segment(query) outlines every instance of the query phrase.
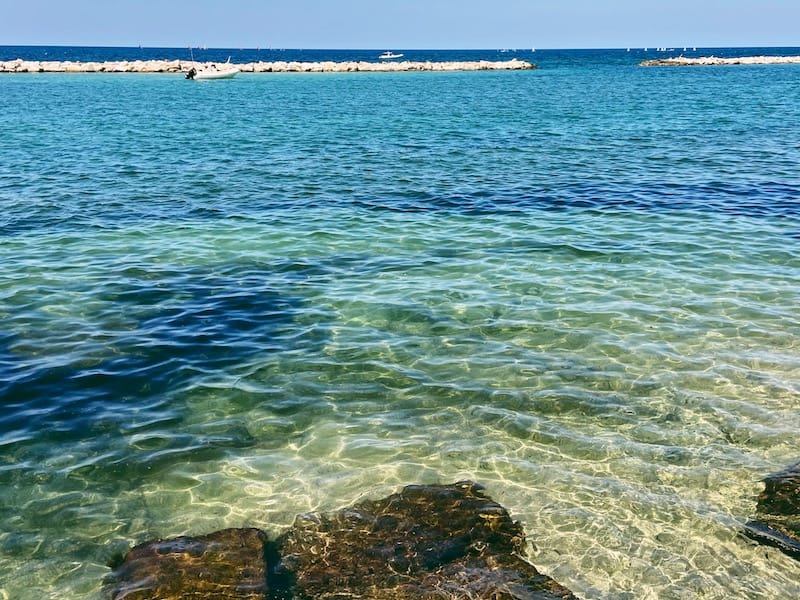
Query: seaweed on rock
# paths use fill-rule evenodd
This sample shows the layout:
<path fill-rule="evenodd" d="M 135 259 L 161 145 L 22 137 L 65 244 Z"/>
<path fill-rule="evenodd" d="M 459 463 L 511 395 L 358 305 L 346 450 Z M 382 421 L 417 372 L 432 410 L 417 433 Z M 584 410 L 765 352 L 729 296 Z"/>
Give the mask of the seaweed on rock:
<path fill-rule="evenodd" d="M 800 560 L 800 462 L 778 473 L 769 476 L 764 480 L 766 489 L 759 495 L 757 507 L 757 519 L 746 524 L 745 533 L 757 542 L 775 547 L 791 557 Z"/>
<path fill-rule="evenodd" d="M 512 519 L 506 509 L 484 494 L 481 485 L 467 481 L 448 485 L 412 485 L 382 500 L 362 502 L 329 515 L 314 514 L 299 516 L 291 528 L 271 542 L 263 532 L 253 529 L 231 529 L 200 537 L 150 542 L 135 547 L 114 570 L 112 600 L 244 599 L 297 600 L 353 600 L 360 597 L 378 600 L 522 600 L 575 599 L 571 592 L 537 570 L 523 558 L 525 536 L 521 525 Z"/>
<path fill-rule="evenodd" d="M 524 533 L 520 524 L 512 520 L 507 510 L 483 494 L 483 487 L 471 482 L 460 482 L 452 485 L 432 486 L 408 486 L 399 493 L 377 501 L 366 501 L 328 517 L 317 515 L 300 517 L 292 528 L 277 541 L 282 558 L 280 568 L 296 574 L 296 597 L 321 599 L 372 598 L 376 599 L 481 598 L 501 600 L 521 598 L 571 598 L 570 592 L 540 573 L 521 557 L 524 547 Z"/>
<path fill-rule="evenodd" d="M 111 598 L 115 600 L 181 600 L 189 598 L 204 598 L 222 600 L 263 600 L 267 592 L 265 549 L 266 535 L 258 529 L 227 529 L 197 537 L 180 537 L 168 540 L 150 541 L 137 546 L 127 553 L 123 561 L 113 572 Z"/>

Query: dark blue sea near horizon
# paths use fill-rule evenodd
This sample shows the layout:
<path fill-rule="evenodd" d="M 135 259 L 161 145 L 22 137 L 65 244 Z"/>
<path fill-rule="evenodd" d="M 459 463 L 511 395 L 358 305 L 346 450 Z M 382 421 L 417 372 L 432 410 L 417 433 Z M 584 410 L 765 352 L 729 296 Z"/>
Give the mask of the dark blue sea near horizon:
<path fill-rule="evenodd" d="M 233 63 L 284 61 L 288 62 L 359 61 L 375 62 L 386 49 L 296 49 L 266 48 L 214 48 L 190 46 L 180 48 L 75 46 L 0 46 L 0 61 L 10 61 L 18 59 L 37 61 L 76 61 L 87 62 L 151 60 L 195 60 L 199 62 L 223 62 L 230 58 Z M 749 47 L 743 48 L 651 47 L 616 49 L 514 49 L 510 48 L 492 49 L 387 49 L 402 54 L 404 60 L 419 61 L 500 61 L 515 58 L 536 63 L 539 68 L 552 68 L 596 64 L 614 65 L 637 64 L 643 60 L 682 55 L 688 57 L 713 56 L 720 57 L 800 55 L 800 47 Z"/>
<path fill-rule="evenodd" d="M 763 476 L 800 461 L 800 65 L 644 68 L 639 60 L 671 55 L 800 54 L 800 49 L 409 51 L 390 49 L 419 60 L 526 59 L 540 66 L 534 71 L 242 74 L 228 81 L 191 82 L 179 74 L 5 74 L 0 82 L 0 600 L 101 600 L 108 559 L 145 540 L 249 525 L 278 533 L 300 513 L 336 510 L 363 498 L 380 498 L 408 484 L 476 480 L 522 524 L 529 536 L 528 560 L 585 599 L 800 598 L 800 564 L 751 543 L 739 531 L 753 515 Z M 0 47 L 0 60 L 110 60 L 189 57 L 189 49 Z M 195 60 L 374 60 L 378 51 L 192 50 Z"/>

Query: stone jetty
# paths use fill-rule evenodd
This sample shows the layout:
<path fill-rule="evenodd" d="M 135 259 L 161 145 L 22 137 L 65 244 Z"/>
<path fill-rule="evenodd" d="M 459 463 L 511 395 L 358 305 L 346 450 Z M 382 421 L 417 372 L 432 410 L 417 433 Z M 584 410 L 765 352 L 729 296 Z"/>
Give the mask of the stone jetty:
<path fill-rule="evenodd" d="M 411 485 L 381 500 L 365 501 L 329 515 L 316 513 L 299 516 L 292 527 L 272 540 L 259 529 L 228 529 L 197 537 L 181 537 L 142 543 L 114 562 L 107 589 L 111 600 L 270 600 L 431 600 L 436 598 L 456 600 L 577 600 L 573 594 L 524 559 L 526 534 L 505 508 L 488 497 L 477 483 L 464 481 L 448 485 Z"/>
<path fill-rule="evenodd" d="M 392 61 L 370 62 L 363 61 L 341 62 L 328 61 L 320 62 L 287 62 L 283 61 L 269 62 L 254 62 L 234 65 L 243 73 L 332 72 L 390 72 L 413 71 L 470 71 L 493 70 L 528 70 L 536 68 L 534 64 L 516 59 L 505 61 L 459 61 L 443 62 Z M 20 59 L 10 61 L 0 62 L 0 73 L 176 73 L 187 72 L 193 67 L 199 70 L 217 63 L 200 63 L 188 61 L 170 60 L 87 62 L 63 61 L 28 61 Z"/>
<path fill-rule="evenodd" d="M 689 58 L 682 56 L 642 61 L 640 66 L 706 66 L 729 65 L 755 65 L 778 64 L 800 64 L 800 56 L 760 56 L 742 57 L 722 58 L 713 56 Z"/>

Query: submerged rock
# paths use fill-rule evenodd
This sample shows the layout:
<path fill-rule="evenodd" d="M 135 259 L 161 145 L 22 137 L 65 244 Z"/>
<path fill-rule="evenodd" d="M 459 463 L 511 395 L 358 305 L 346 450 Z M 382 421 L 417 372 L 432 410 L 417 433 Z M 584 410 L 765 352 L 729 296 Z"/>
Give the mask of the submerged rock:
<path fill-rule="evenodd" d="M 369 598 L 376 599 L 488 599 L 497 600 L 574 598 L 570 592 L 539 572 L 521 556 L 524 551 L 524 533 L 520 524 L 512 520 L 507 510 L 483 494 L 482 487 L 471 481 L 443 486 L 408 486 L 399 493 L 377 501 L 366 501 L 328 517 L 317 515 L 299 517 L 293 528 L 277 540 L 282 562 L 277 569 L 293 573 L 296 598 L 333 599 Z"/>
<path fill-rule="evenodd" d="M 775 547 L 793 558 L 800 560 L 800 463 L 765 478 L 765 490 L 759 495 L 757 507 L 757 519 L 746 524 L 745 533 L 753 539 L 761 543 Z"/>
<path fill-rule="evenodd" d="M 483 493 L 483 487 L 469 481 L 448 485 L 410 486 L 382 500 L 362 502 L 330 515 L 311 514 L 298 517 L 294 525 L 274 541 L 267 541 L 265 533 L 254 529 L 229 529 L 206 536 L 145 543 L 132 549 L 112 574 L 112 600 L 224 599 L 339 600 L 369 599 L 376 600 L 550 600 L 575 598 L 571 592 L 540 572 L 523 558 L 525 536 L 520 524 L 512 520 L 507 510 Z"/>
<path fill-rule="evenodd" d="M 132 549 L 112 574 L 113 585 L 111 600 L 181 600 L 191 598 L 203 598 L 223 600 L 261 600 L 266 597 L 267 587 L 265 552 L 266 535 L 258 529 L 227 529 L 198 537 L 185 537 L 147 542 Z"/>

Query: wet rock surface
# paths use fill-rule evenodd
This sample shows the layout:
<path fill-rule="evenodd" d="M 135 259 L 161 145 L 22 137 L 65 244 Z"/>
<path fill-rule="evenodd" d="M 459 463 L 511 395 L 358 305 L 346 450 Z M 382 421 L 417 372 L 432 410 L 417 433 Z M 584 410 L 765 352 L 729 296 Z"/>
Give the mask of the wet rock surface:
<path fill-rule="evenodd" d="M 192 598 L 213 598 L 221 600 L 262 600 L 267 592 L 265 549 L 266 535 L 258 529 L 228 529 L 197 537 L 184 537 L 148 542 L 135 547 L 125 557 L 123 562 L 114 570 L 111 596 L 112 600 L 174 600 Z"/>
<path fill-rule="evenodd" d="M 765 479 L 765 490 L 759 495 L 757 507 L 757 519 L 747 523 L 744 533 L 758 542 L 775 547 L 793 558 L 800 560 L 800 462 L 778 473 L 771 475 Z"/>
<path fill-rule="evenodd" d="M 524 550 L 524 533 L 520 524 L 512 520 L 506 509 L 483 494 L 481 487 L 471 482 L 463 482 L 448 486 L 408 486 L 399 493 L 378 501 L 363 502 L 329 517 L 314 515 L 299 517 L 293 528 L 277 540 L 282 558 L 278 568 L 295 574 L 297 598 L 373 598 L 377 599 L 466 598 L 508 599 L 525 598 L 572 598 L 570 592 L 542 574 L 520 557 Z"/>
<path fill-rule="evenodd" d="M 512 519 L 507 510 L 483 493 L 483 487 L 469 481 L 449 485 L 407 486 L 400 492 L 378 501 L 365 501 L 329 515 L 311 514 L 298 517 L 293 527 L 270 542 L 260 530 L 225 530 L 206 536 L 144 543 L 130 551 L 112 573 L 112 600 L 152 600 L 189 598 L 312 600 L 345 600 L 358 599 L 390 600 L 478 599 L 495 600 L 543 600 L 576 598 L 571 592 L 540 572 L 523 558 L 526 537 L 520 524 Z"/>

